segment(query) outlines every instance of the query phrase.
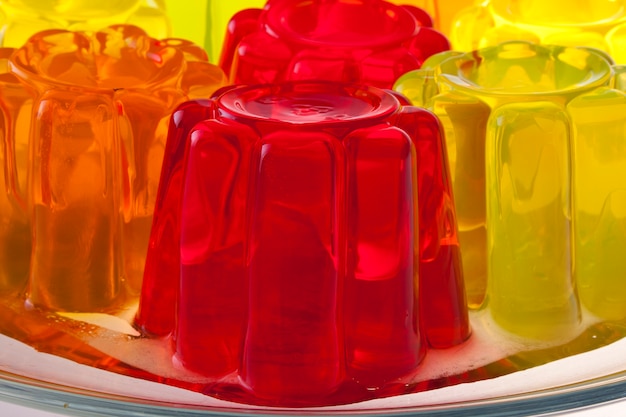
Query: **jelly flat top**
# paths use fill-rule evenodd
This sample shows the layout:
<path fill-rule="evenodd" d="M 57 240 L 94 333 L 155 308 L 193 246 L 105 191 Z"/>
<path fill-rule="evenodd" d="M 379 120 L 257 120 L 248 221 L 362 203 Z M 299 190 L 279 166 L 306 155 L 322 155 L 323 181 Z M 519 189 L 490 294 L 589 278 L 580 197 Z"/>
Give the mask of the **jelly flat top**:
<path fill-rule="evenodd" d="M 399 103 L 394 96 L 376 88 L 314 81 L 291 83 L 277 85 L 257 86 L 238 88 L 228 91 L 218 99 L 218 105 L 221 109 L 236 118 L 276 121 L 288 124 L 304 125 L 325 123 L 332 124 L 363 121 L 369 122 L 387 117 L 399 108 Z"/>
<path fill-rule="evenodd" d="M 82 88 L 111 90 L 136 87 L 151 88 L 170 82 L 179 78 L 183 70 L 184 55 L 176 48 L 187 42 L 174 39 L 161 41 L 151 38 L 140 28 L 129 25 L 116 25 L 101 30 L 93 34 L 56 29 L 37 33 L 22 47 L 17 50 L 10 60 L 11 70 L 28 82 L 42 82 L 52 84 L 58 87 L 63 85 Z"/>
<path fill-rule="evenodd" d="M 478 94 L 523 95 L 579 93 L 606 84 L 611 74 L 610 64 L 606 56 L 595 50 L 585 48 L 537 45 L 521 41 L 511 41 L 492 47 L 486 48 L 477 53 L 471 53 L 455 56 L 441 63 L 439 72 L 442 78 L 454 88 L 468 88 Z"/>

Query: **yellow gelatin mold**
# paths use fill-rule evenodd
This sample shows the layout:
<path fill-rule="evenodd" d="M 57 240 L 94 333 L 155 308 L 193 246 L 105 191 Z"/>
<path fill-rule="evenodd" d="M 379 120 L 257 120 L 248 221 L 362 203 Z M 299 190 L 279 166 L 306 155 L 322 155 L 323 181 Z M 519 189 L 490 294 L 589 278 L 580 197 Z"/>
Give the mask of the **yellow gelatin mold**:
<path fill-rule="evenodd" d="M 6 47 L 18 47 L 24 44 L 31 36 L 40 31 L 52 29 L 62 29 L 74 31 L 96 31 L 106 26 L 124 23 L 139 26 L 151 36 L 158 38 L 163 38 L 170 35 L 170 24 L 165 12 L 165 6 L 162 0 L 113 0 L 105 2 L 96 2 L 85 0 L 5 0 L 0 3 L 0 45 Z"/>
<path fill-rule="evenodd" d="M 595 316 L 605 320 L 626 320 L 626 282 L 621 278 L 626 266 L 624 251 L 626 240 L 626 95 L 620 90 L 622 67 L 614 66 L 605 53 L 585 47 L 544 46 L 521 41 L 514 41 L 468 53 L 446 52 L 431 57 L 421 69 L 407 74 L 398 81 L 395 88 L 416 103 L 423 103 L 439 117 L 445 130 L 458 217 L 459 235 L 470 304 L 489 308 L 493 317 L 502 327 L 523 337 L 550 339 L 575 333 L 586 316 L 581 304 Z"/>
<path fill-rule="evenodd" d="M 486 0 L 461 12 L 455 17 L 450 37 L 453 48 L 465 51 L 496 45 L 503 41 L 522 40 L 540 43 L 568 46 L 585 46 L 599 49 L 612 55 L 617 63 L 626 63 L 626 0 L 579 0 L 575 1 L 499 0 Z"/>

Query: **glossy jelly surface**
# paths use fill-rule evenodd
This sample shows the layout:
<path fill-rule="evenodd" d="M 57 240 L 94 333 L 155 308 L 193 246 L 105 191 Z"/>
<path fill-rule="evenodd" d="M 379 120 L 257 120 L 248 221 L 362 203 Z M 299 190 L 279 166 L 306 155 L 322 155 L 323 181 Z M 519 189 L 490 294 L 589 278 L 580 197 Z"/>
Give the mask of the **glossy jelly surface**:
<path fill-rule="evenodd" d="M 359 82 L 377 87 L 390 88 L 398 77 L 409 70 L 418 68 L 425 59 L 434 53 L 449 49 L 449 44 L 445 36 L 431 28 L 432 20 L 425 11 L 414 7 L 402 7 L 380 0 L 360 0 L 356 1 L 338 0 L 318 2 L 294 2 L 275 0 L 269 2 L 264 10 L 256 9 L 247 9 L 238 13 L 231 19 L 221 56 L 220 65 L 230 77 L 231 82 L 238 84 L 267 83 L 285 81 L 320 79 L 347 82 Z"/>
<path fill-rule="evenodd" d="M 0 292 L 26 291 L 28 304 L 55 311 L 107 311 L 124 302 L 126 296 L 140 290 L 150 227 L 170 113 L 178 104 L 195 96 L 209 94 L 225 82 L 223 72 L 206 61 L 206 54 L 199 46 L 180 40 L 155 40 L 137 27 L 121 25 L 107 28 L 93 34 L 56 30 L 37 33 L 20 50 L 3 49 L 2 100 L 3 131 L 6 151 L 2 156 L 5 191 L 0 207 L 8 225 L 2 227 L 3 257 Z"/>
<path fill-rule="evenodd" d="M 217 0 L 189 0 L 183 3 L 172 0 L 165 0 L 167 13 L 170 18 L 174 36 L 192 40 L 197 43 L 202 42 L 206 48 L 213 63 L 220 57 L 229 20 L 239 12 L 249 9 L 262 9 L 266 4 L 266 0 L 234 0 L 226 2 Z M 422 9 L 416 12 L 420 17 L 419 19 L 424 26 L 431 26 L 446 35 L 451 32 L 453 19 L 458 12 L 473 4 L 473 0 L 394 0 L 389 3 L 407 6 L 412 6 Z"/>
<path fill-rule="evenodd" d="M 526 337 L 541 338 L 559 337 L 577 331 L 581 318 L 580 301 L 603 318 L 626 319 L 618 305 L 623 293 L 614 277 L 620 266 L 619 257 L 598 256 L 619 250 L 620 210 L 621 174 L 624 158 L 617 143 L 623 138 L 619 105 L 623 93 L 610 88 L 612 72 L 609 62 L 601 52 L 585 48 L 545 47 L 524 42 L 512 42 L 466 54 L 446 53 L 425 64 L 428 69 L 408 74 L 398 82 L 397 89 L 419 102 L 426 102 L 440 118 L 445 128 L 457 205 L 461 248 L 479 243 L 484 250 L 464 252 L 464 270 L 470 292 L 470 304 L 480 305 L 483 295 L 475 289 L 485 288 L 489 308 L 495 320 L 510 331 Z M 598 159 L 611 154 L 610 158 L 600 163 Z"/>
<path fill-rule="evenodd" d="M 146 271 L 169 271 L 146 276 L 136 323 L 152 334 L 174 333 L 176 360 L 187 368 L 216 379 L 235 372 L 252 401 L 283 405 L 331 404 L 344 401 L 355 393 L 401 385 L 417 370 L 427 345 L 449 348 L 466 340 L 470 332 L 463 287 L 453 207 L 441 134 L 436 117 L 422 109 L 401 105 L 393 95 L 376 89 L 345 84 L 303 82 L 231 89 L 214 100 L 184 103 L 174 114 L 169 135 L 178 148 L 169 148 L 157 206 L 151 239 Z M 167 252 L 152 249 L 180 240 L 179 267 Z M 179 306 L 164 317 L 163 305 Z M 171 219 L 180 223 L 180 229 L 171 226 Z M 418 190 L 427 197 L 419 201 Z"/>
<path fill-rule="evenodd" d="M 574 2 L 556 1 L 542 2 L 534 0 L 488 0 L 466 9 L 456 16 L 450 36 L 454 49 L 467 51 L 488 46 L 494 46 L 501 42 L 515 40 L 522 40 L 550 45 L 577 46 L 585 46 L 599 49 L 610 54 L 617 63 L 626 63 L 626 57 L 623 46 L 626 39 L 626 2 L 609 0 L 582 0 Z"/>

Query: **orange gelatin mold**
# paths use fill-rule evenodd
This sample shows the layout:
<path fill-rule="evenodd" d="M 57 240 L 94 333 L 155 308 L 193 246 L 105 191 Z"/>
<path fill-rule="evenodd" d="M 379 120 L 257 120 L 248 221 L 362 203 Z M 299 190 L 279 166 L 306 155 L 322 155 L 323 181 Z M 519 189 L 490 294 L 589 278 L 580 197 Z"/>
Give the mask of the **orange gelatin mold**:
<path fill-rule="evenodd" d="M 20 49 L 0 49 L 3 72 L 0 76 L 3 138 L 5 146 L 0 174 L 4 188 L 0 202 L 0 212 L 4 221 L 0 225 L 0 292 L 27 290 L 28 303 L 56 311 L 103 311 L 117 304 L 127 290 L 134 292 L 139 290 L 170 114 L 177 105 L 188 99 L 209 94 L 224 84 L 225 78 L 221 70 L 207 62 L 205 51 L 186 41 L 153 39 L 137 27 L 121 25 L 109 27 L 92 35 L 62 30 L 46 31 L 36 34 Z"/>

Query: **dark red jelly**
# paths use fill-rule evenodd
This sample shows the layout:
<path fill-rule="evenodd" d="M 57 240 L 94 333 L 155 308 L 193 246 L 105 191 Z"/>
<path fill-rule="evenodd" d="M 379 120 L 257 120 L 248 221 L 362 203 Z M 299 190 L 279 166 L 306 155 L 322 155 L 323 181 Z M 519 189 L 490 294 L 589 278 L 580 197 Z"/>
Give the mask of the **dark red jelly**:
<path fill-rule="evenodd" d="M 151 334 L 173 333 L 176 360 L 187 368 L 220 382 L 236 377 L 241 389 L 263 402 L 278 405 L 316 405 L 343 402 L 354 397 L 354 387 L 370 391 L 410 381 L 425 353 L 424 335 L 433 347 L 450 347 L 468 338 L 469 330 L 448 170 L 438 119 L 426 110 L 400 104 L 396 96 L 376 88 L 328 82 L 299 82 L 276 85 L 232 88 L 214 100 L 184 103 L 173 116 L 153 228 L 137 324 Z"/>
<path fill-rule="evenodd" d="M 281 0 L 271 0 L 263 10 L 249 9 L 236 14 L 229 23 L 220 64 L 233 83 L 241 84 L 270 83 L 282 81 L 305 80 L 327 80 L 347 82 L 357 82 L 390 89 L 397 78 L 408 71 L 419 68 L 424 60 L 433 54 L 449 49 L 449 43 L 446 37 L 432 28 L 432 21 L 426 12 L 413 6 L 399 6 L 380 0 L 331 0 L 298 2 Z"/>

